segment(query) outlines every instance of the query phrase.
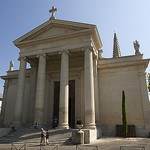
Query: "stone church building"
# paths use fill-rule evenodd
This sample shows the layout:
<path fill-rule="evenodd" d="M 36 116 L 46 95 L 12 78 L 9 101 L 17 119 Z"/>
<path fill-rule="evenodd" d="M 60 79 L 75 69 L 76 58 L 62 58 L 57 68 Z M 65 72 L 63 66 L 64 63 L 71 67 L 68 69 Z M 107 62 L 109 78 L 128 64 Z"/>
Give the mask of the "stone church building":
<path fill-rule="evenodd" d="M 1 114 L 0 119 L 1 126 L 7 126 L 11 121 L 16 125 L 32 125 L 37 122 L 40 125 L 46 125 L 50 128 L 55 126 L 66 129 L 70 128 L 74 129 L 77 120 L 82 119 L 85 129 L 96 132 L 93 134 L 100 134 L 110 136 L 116 136 L 116 125 L 122 125 L 122 91 L 125 90 L 126 100 L 126 105 L 127 121 L 128 125 L 134 125 L 135 127 L 136 136 L 148 136 L 150 131 L 150 110 L 147 86 L 146 82 L 145 71 L 149 63 L 149 59 L 142 59 L 143 55 L 139 51 L 138 41 L 135 45 L 135 55 L 127 56 L 121 56 L 118 41 L 115 32 L 114 36 L 113 58 L 102 58 L 102 44 L 96 25 L 61 20 L 55 19 L 55 18 L 52 12 L 52 17 L 46 22 L 24 35 L 14 41 L 14 45 L 20 49 L 19 57 L 20 65 L 19 70 L 10 69 L 5 76 L 0 77 L 5 80 Z M 27 69 L 26 66 L 27 62 L 30 64 L 31 68 Z M 54 121 L 58 122 L 55 125 Z"/>

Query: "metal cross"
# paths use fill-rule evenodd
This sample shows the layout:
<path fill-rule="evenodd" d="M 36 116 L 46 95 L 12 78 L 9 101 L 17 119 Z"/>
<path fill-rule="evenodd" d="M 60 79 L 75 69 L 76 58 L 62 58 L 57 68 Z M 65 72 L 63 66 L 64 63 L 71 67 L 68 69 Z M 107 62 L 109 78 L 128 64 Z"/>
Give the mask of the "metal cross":
<path fill-rule="evenodd" d="M 53 5 L 51 10 L 48 11 L 53 14 L 52 15 L 50 18 L 51 19 L 56 19 L 54 15 L 54 11 L 55 13 L 57 11 L 57 7 L 56 9 Z"/>

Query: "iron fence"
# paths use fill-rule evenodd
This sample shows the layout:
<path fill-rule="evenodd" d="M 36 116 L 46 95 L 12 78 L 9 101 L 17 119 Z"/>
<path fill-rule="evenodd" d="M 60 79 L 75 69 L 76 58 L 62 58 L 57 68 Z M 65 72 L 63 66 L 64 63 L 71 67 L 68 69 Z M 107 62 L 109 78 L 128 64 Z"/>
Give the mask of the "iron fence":
<path fill-rule="evenodd" d="M 145 147 L 143 146 L 120 146 L 120 150 L 145 150 Z"/>
<path fill-rule="evenodd" d="M 91 145 L 82 146 L 76 145 L 76 150 L 82 150 L 86 149 L 91 150 L 98 150 L 98 146 L 89 146 Z"/>
<path fill-rule="evenodd" d="M 69 149 L 74 150 L 98 150 L 98 146 L 86 145 L 44 145 L 37 143 L 30 142 L 28 143 L 21 143 L 15 142 L 17 143 L 12 143 L 11 146 L 11 150 L 28 150 L 37 148 L 35 149 L 39 150 L 37 149 L 42 150 L 71 150 Z M 140 150 L 144 150 L 146 149 L 142 149 Z M 119 150 L 124 150 L 122 149 L 121 149 Z"/>
<path fill-rule="evenodd" d="M 13 149 L 18 150 L 26 150 L 26 143 L 12 143 L 11 146 L 11 150 L 15 150 Z"/>
<path fill-rule="evenodd" d="M 57 145 L 53 146 L 55 145 L 50 145 L 48 146 L 53 148 L 50 150 L 59 150 L 59 146 Z M 40 150 L 46 150 L 45 146 L 41 145 L 40 146 Z"/>

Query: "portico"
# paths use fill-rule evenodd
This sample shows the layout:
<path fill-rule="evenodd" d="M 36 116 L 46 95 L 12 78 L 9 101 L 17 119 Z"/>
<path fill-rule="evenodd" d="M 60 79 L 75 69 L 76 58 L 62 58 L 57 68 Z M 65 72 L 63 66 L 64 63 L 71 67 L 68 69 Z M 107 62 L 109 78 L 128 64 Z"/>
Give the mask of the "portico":
<path fill-rule="evenodd" d="M 72 22 L 59 20 L 55 19 L 54 14 L 53 13 L 58 10 L 53 7 L 50 11 L 52 14 L 50 20 L 41 25 L 35 29 L 26 34 L 14 41 L 15 46 L 17 46 L 20 50 L 20 67 L 18 75 L 17 90 L 16 107 L 14 115 L 14 122 L 16 125 L 20 125 L 28 123 L 32 124 L 36 122 L 41 125 L 50 123 L 52 128 L 54 121 L 54 117 L 58 122 L 58 128 L 68 129 L 70 125 L 70 127 L 75 127 L 75 123 L 77 119 L 83 119 L 86 129 L 96 129 L 96 124 L 99 124 L 98 96 L 97 73 L 97 65 L 98 51 L 102 46 L 96 26 L 94 25 Z M 25 113 L 22 108 L 25 103 L 24 101 L 26 81 L 25 82 L 26 72 L 26 65 L 27 61 L 30 64 L 31 68 L 30 80 L 32 80 L 32 86 L 30 86 L 29 96 L 30 98 L 26 103 L 29 111 Z M 74 82 L 74 90 L 71 91 L 71 85 L 69 85 L 70 81 Z M 69 91 L 73 93 L 73 102 L 71 102 Z M 55 87 L 56 81 L 58 83 L 56 91 Z"/>
<path fill-rule="evenodd" d="M 55 52 L 57 53 L 44 53 L 38 54 L 33 57 L 32 55 L 30 56 L 26 56 L 25 55 L 26 59 L 23 59 L 24 63 L 20 62 L 20 68 L 19 73 L 21 77 L 25 77 L 26 68 L 25 66 L 26 62 L 33 64 L 36 64 L 37 68 L 37 77 L 35 93 L 35 102 L 34 111 L 32 110 L 34 113 L 34 122 L 31 123 L 33 123 L 37 122 L 40 124 L 44 124 L 44 113 L 45 105 L 44 105 L 46 97 L 46 87 L 47 81 L 46 77 L 48 77 L 48 80 L 53 80 L 51 75 L 57 72 L 58 77 L 57 78 L 58 81 L 60 81 L 59 105 L 59 119 L 58 117 L 59 122 L 58 127 L 61 128 L 69 128 L 69 79 L 73 79 L 75 80 L 75 84 L 77 87 L 77 84 L 81 84 L 81 79 L 80 80 L 81 72 L 85 75 L 82 78 L 83 78 L 85 95 L 85 105 L 82 111 L 82 113 L 82 115 L 84 110 L 88 115 L 83 118 L 83 121 L 85 118 L 85 128 L 90 128 L 95 129 L 95 105 L 94 92 L 94 88 L 90 88 L 90 87 L 94 87 L 93 64 L 94 51 L 92 46 L 88 46 L 84 48 L 82 47 L 76 48 L 77 52 L 72 48 L 65 50 L 60 50 Z M 49 66 L 50 63 L 52 58 L 55 57 L 56 62 L 60 62 L 56 65 L 55 71 L 50 71 Z M 16 117 L 17 112 L 16 111 L 14 118 L 16 124 L 20 125 L 22 124 L 21 120 L 17 122 L 15 118 L 18 118 Z M 80 54 L 80 62 L 77 63 L 79 64 L 74 64 L 75 61 L 78 60 L 77 56 L 79 56 Z M 75 95 L 79 96 L 80 91 L 76 89 L 75 90 Z M 53 89 L 48 92 L 54 93 L 54 84 L 56 80 L 52 83 L 53 85 Z M 76 107 L 81 107 L 83 104 L 75 102 L 76 103 Z M 22 104 L 23 106 L 23 98 L 22 99 L 20 98 L 20 108 Z M 81 115 L 81 114 L 76 116 L 76 114 L 75 113 L 76 119 L 83 117 Z M 20 86 L 24 87 L 25 81 L 21 81 L 22 85 Z M 24 92 L 20 93 L 20 97 L 24 96 Z M 72 66 L 77 66 L 76 68 L 72 68 Z M 19 114 L 22 114 L 21 109 Z M 77 74 L 72 76 L 71 73 L 72 74 Z M 51 117 L 51 123 L 53 120 L 52 119 Z M 18 82 L 19 87 L 20 83 Z M 47 74 L 51 74 L 50 76 Z M 71 65 L 70 67 L 68 66 Z M 69 74 L 70 71 L 70 76 Z M 20 87 L 19 90 L 21 89 Z M 76 101 L 77 97 L 75 100 Z M 19 103 L 18 106 L 19 108 Z"/>

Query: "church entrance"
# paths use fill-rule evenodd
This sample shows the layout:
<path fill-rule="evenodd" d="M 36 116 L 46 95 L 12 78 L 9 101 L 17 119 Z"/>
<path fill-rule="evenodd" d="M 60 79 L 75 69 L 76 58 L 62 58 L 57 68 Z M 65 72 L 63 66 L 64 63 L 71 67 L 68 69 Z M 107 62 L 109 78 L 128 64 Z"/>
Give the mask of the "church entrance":
<path fill-rule="evenodd" d="M 68 115 L 69 127 L 74 128 L 75 128 L 75 80 L 70 80 L 69 83 L 69 104 L 68 113 L 69 113 Z M 56 82 L 54 82 L 54 105 L 53 120 L 53 126 L 54 128 L 58 126 L 59 120 L 59 100 L 60 86 L 60 82 L 58 81 Z"/>

